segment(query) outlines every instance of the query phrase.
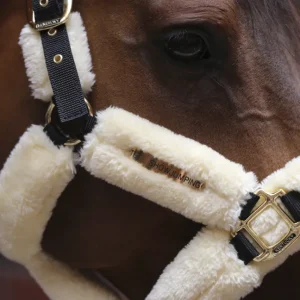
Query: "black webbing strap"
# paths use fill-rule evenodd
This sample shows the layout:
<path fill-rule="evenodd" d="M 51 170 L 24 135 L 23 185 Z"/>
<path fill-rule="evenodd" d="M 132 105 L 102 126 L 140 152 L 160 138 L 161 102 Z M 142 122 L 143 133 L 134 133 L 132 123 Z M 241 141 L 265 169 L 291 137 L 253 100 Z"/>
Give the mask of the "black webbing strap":
<path fill-rule="evenodd" d="M 44 130 L 47 134 L 50 139 L 52 140 L 55 145 L 59 146 L 63 145 L 67 143 L 69 139 L 67 136 L 62 133 L 63 129 L 62 131 L 57 123 L 54 127 L 54 125 L 50 123 L 45 126 Z M 96 117 L 89 116 L 86 121 L 85 125 L 82 129 L 80 133 L 77 134 L 76 138 L 77 138 L 82 141 L 84 140 L 85 135 L 86 135 L 91 132 L 94 127 L 96 124 Z"/>
<path fill-rule="evenodd" d="M 296 191 L 293 191 L 288 193 L 282 197 L 281 198 L 282 203 L 283 203 L 293 218 L 295 222 L 299 222 L 300 220 L 300 193 Z"/>
<path fill-rule="evenodd" d="M 58 18 L 62 16 L 63 12 L 63 1 L 59 0 L 49 0 L 47 5 L 44 7 L 40 5 L 40 0 L 32 0 L 32 6 L 33 10 L 35 13 L 35 20 L 38 22 L 48 21 L 49 20 Z"/>
<path fill-rule="evenodd" d="M 256 248 L 242 232 L 238 232 L 236 236 L 232 238 L 231 243 L 235 248 L 237 252 L 238 256 L 246 265 L 252 261 L 256 257 L 260 254 Z M 300 192 L 292 191 L 281 197 L 281 201 L 291 215 L 295 222 L 300 222 Z M 240 217 L 241 220 L 246 220 L 250 216 L 252 211 L 259 199 L 259 196 L 251 193 L 251 197 L 243 208 Z"/>
<path fill-rule="evenodd" d="M 238 232 L 236 236 L 231 240 L 231 243 L 235 248 L 237 252 L 238 256 L 239 259 L 243 261 L 246 265 L 252 261 L 253 259 L 259 255 L 258 251 L 242 232 Z"/>
<path fill-rule="evenodd" d="M 56 126 L 48 124 L 44 129 L 48 135 L 56 145 L 62 145 L 64 140 L 69 138 L 80 139 L 91 130 L 91 124 L 95 124 L 95 119 L 90 116 L 88 108 L 84 98 L 83 92 L 71 49 L 67 30 L 65 25 L 55 26 L 56 34 L 49 34 L 47 30 L 41 31 L 41 36 L 46 64 L 50 80 L 54 95 L 53 100 L 55 107 L 54 113 L 58 116 Z M 40 22 L 47 21 L 52 19 L 62 17 L 64 0 L 48 0 L 48 4 L 44 7 L 40 5 L 40 0 L 33 0 L 33 8 L 35 15 L 35 19 Z"/>
<path fill-rule="evenodd" d="M 57 129 L 54 125 L 50 123 L 45 126 L 44 130 L 47 134 L 48 136 L 53 142 L 56 146 L 60 146 L 65 144 L 68 140 L 68 137 L 61 133 L 61 131 Z"/>
<path fill-rule="evenodd" d="M 88 115 L 88 109 L 85 101 L 76 67 L 71 50 L 71 49 L 69 40 L 65 24 L 56 28 L 57 32 L 55 36 L 49 36 L 47 31 L 42 31 L 41 34 L 45 58 L 49 76 L 54 95 L 55 103 L 60 120 L 63 123 Z M 53 58 L 57 55 L 62 55 L 62 59 L 61 63 L 55 63 Z"/>
<path fill-rule="evenodd" d="M 246 203 L 243 207 L 240 216 L 240 220 L 245 220 L 249 217 L 255 206 L 260 198 L 258 195 L 251 193 L 250 192 L 250 197 L 251 197 Z"/>

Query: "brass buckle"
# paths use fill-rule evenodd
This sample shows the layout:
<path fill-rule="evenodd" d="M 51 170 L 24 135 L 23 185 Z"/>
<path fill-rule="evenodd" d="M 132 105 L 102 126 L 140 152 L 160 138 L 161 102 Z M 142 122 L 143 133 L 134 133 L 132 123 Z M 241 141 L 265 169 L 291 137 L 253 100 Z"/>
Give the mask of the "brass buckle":
<path fill-rule="evenodd" d="M 55 105 L 53 102 L 51 102 L 46 113 L 46 125 L 51 123 L 52 119 L 53 109 L 54 111 Z M 64 143 L 64 146 L 75 146 L 81 143 L 83 141 L 79 139 L 73 139 L 71 138 L 67 140 L 68 141 Z M 84 100 L 88 108 L 89 115 L 92 116 L 93 116 L 93 112 L 92 108 L 90 104 L 86 98 L 84 98 Z"/>
<path fill-rule="evenodd" d="M 62 17 L 56 18 L 51 20 L 47 20 L 42 22 L 36 22 L 35 18 L 35 14 L 32 7 L 32 0 L 27 0 L 28 14 L 28 20 L 31 26 L 35 29 L 39 31 L 47 30 L 61 25 L 65 23 L 68 19 L 72 10 L 73 0 L 64 0 L 64 12 Z"/>
<path fill-rule="evenodd" d="M 250 216 L 244 221 L 240 220 L 236 230 L 230 234 L 234 237 L 238 234 L 237 233 L 243 230 L 254 240 L 263 251 L 253 260 L 259 262 L 272 259 L 284 251 L 296 241 L 300 234 L 300 222 L 295 223 L 279 204 L 278 200 L 287 193 L 281 189 L 274 194 L 270 194 L 260 189 L 254 193 L 260 197 L 258 204 L 262 202 L 258 207 L 259 208 L 254 209 Z M 256 233 L 252 226 L 252 223 L 255 219 L 269 208 L 272 208 L 280 217 L 284 221 L 288 228 L 288 233 L 278 241 L 272 245 L 270 245 L 260 236 Z"/>

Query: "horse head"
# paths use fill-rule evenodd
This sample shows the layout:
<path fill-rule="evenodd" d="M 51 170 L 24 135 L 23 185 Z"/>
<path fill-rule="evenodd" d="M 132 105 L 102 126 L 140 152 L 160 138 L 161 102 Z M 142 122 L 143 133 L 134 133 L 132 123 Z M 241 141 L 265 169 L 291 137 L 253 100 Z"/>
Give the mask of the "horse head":
<path fill-rule="evenodd" d="M 300 108 L 298 104 L 300 91 L 300 6 L 297 1 L 223 0 L 151 0 L 103 1 L 92 0 L 88 1 L 75 1 L 74 10 L 80 11 L 87 30 L 96 78 L 96 84 L 89 99 L 96 111 L 112 106 L 117 106 L 210 147 L 255 173 L 261 179 L 299 154 L 300 142 Z M 60 260 L 77 269 L 96 269 L 131 299 L 141 299 L 145 297 L 165 267 L 192 238 L 201 226 L 175 213 L 92 177 L 84 169 L 79 169 L 77 177 L 68 187 L 59 200 L 44 234 L 42 245 L 44 250 Z M 2 51 L 2 60 L 10 63 L 3 67 L 5 76 L 0 83 L 5 96 L 2 102 L 1 158 L 3 162 L 26 126 L 32 123 L 41 123 L 45 105 L 31 100 L 20 51 L 15 44 L 20 30 L 25 22 L 24 4 L 16 0 L 5 5 L 2 16 L 5 21 L 5 31 L 0 32 L 11 52 Z"/>

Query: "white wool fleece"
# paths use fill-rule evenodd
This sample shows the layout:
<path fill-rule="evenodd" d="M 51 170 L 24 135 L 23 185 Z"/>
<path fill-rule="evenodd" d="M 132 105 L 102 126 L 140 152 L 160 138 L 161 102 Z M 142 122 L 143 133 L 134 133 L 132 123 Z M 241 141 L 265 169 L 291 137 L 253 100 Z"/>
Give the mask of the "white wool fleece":
<path fill-rule="evenodd" d="M 43 232 L 58 198 L 67 185 L 73 177 L 75 170 L 72 155 L 72 149 L 66 148 L 58 149 L 47 136 L 43 131 L 42 126 L 32 126 L 28 130 L 21 138 L 19 142 L 11 153 L 0 174 L 0 246 L 1 252 L 9 258 L 23 264 L 26 263 L 29 258 L 40 250 L 40 244 Z"/>
<path fill-rule="evenodd" d="M 95 176 L 133 193 L 144 197 L 191 219 L 209 225 L 229 229 L 235 225 L 241 210 L 241 205 L 247 199 L 249 192 L 253 191 L 257 185 L 256 178 L 253 173 L 247 173 L 241 165 L 232 162 L 208 147 L 170 131 L 147 120 L 119 108 L 111 107 L 97 114 L 97 124 L 92 133 L 88 135 L 81 153 L 82 165 Z M 194 190 L 169 178 L 163 174 L 159 174 L 147 169 L 130 157 L 131 149 L 138 149 L 151 154 L 156 157 L 185 171 L 191 177 L 204 182 L 205 186 L 203 190 Z"/>
<path fill-rule="evenodd" d="M 246 267 L 242 261 L 238 259 L 236 251 L 230 243 L 230 233 L 216 229 L 206 229 L 201 232 L 180 252 L 172 263 L 166 268 L 146 300 L 187 300 L 191 299 L 212 300 L 237 300 L 249 294 L 254 288 L 258 287 L 266 274 L 280 265 L 286 260 L 288 256 L 300 250 L 300 240 L 297 241 L 274 259 L 260 263 L 252 262 Z M 290 162 L 282 169 L 272 174 L 263 181 L 261 187 L 268 192 L 274 192 L 281 188 L 287 191 L 300 191 L 300 156 Z M 268 218 L 268 213 L 263 213 L 261 219 L 259 228 L 261 233 L 272 236 L 271 242 L 279 241 L 285 232 L 280 225 L 280 218 Z"/>
<path fill-rule="evenodd" d="M 24 265 L 50 298 L 54 300 L 76 300 L 97 299 L 101 300 L 116 299 L 105 290 L 88 281 L 74 271 L 43 253 L 41 243 L 43 232 L 60 195 L 74 175 L 75 169 L 73 162 L 73 152 L 71 148 L 57 148 L 43 131 L 42 126 L 32 126 L 22 137 L 10 155 L 0 174 L 0 252 L 8 258 Z"/>
<path fill-rule="evenodd" d="M 116 108 L 109 108 L 97 114 L 98 124 L 87 138 L 82 151 L 81 164 L 94 175 L 122 188 L 146 198 L 196 221 L 217 228 L 208 228 L 201 232 L 185 247 L 165 270 L 146 300 L 192 300 L 199 299 L 212 300 L 216 299 L 235 300 L 246 295 L 261 283 L 264 275 L 279 265 L 291 254 L 300 249 L 299 240 L 275 259 L 264 263 L 252 263 L 246 266 L 237 258 L 237 254 L 230 242 L 229 229 L 236 225 L 241 209 L 241 205 L 247 200 L 248 194 L 256 189 L 257 183 L 255 174 L 246 172 L 242 166 L 228 160 L 208 147 L 179 135 L 123 110 Z M 74 172 L 72 149 L 55 147 L 39 126 L 32 126 L 23 136 L 6 163 L 0 175 L 0 251 L 7 257 L 25 266 L 51 299 L 56 300 L 111 300 L 116 298 L 104 289 L 85 279 L 78 273 L 43 253 L 40 244 L 44 230 L 59 196 L 73 176 Z M 46 67 L 40 34 L 27 24 L 22 31 L 19 42 L 21 46 L 33 96 L 44 101 L 50 101 L 53 94 Z M 79 13 L 72 13 L 66 25 L 75 62 L 82 87 L 85 94 L 89 92 L 95 80 L 86 32 Z M 132 149 L 139 149 L 183 170 L 191 177 L 205 183 L 204 190 L 194 190 L 165 176 L 146 169 L 129 156 Z M 262 184 L 265 191 L 274 192 L 283 187 L 287 191 L 296 190 L 300 185 L 300 157 L 291 162 L 283 169 L 267 178 Z M 284 235 L 287 229 L 281 219 L 271 210 L 266 210 L 252 225 L 264 239 L 272 243 Z"/>
<path fill-rule="evenodd" d="M 40 245 L 45 227 L 50 218 L 53 209 L 59 196 L 73 176 L 75 172 L 72 149 L 63 147 L 59 149 L 48 139 L 41 126 L 32 126 L 23 136 L 11 154 L 0 174 L 0 251 L 8 258 L 24 265 L 49 297 L 53 300 L 113 300 L 117 298 L 100 286 L 88 281 L 75 271 L 43 253 Z M 19 43 L 22 48 L 27 73 L 33 97 L 45 101 L 51 101 L 53 93 L 46 66 L 40 34 L 27 24 L 21 32 Z M 75 12 L 71 14 L 66 24 L 71 47 L 82 88 L 85 95 L 90 91 L 95 80 L 95 76 L 92 70 L 92 62 L 86 32 L 80 14 Z"/>
<path fill-rule="evenodd" d="M 27 24 L 21 32 L 19 42 L 23 53 L 27 75 L 30 82 L 33 97 L 45 101 L 50 101 L 53 95 L 52 89 L 48 75 L 41 39 L 40 33 Z M 66 24 L 71 47 L 76 66 L 83 91 L 86 95 L 91 89 L 95 81 L 95 76 L 92 70 L 92 62 L 88 43 L 87 34 L 83 24 L 82 18 L 78 12 L 74 12 L 70 16 Z"/>
<path fill-rule="evenodd" d="M 238 221 L 242 205 L 245 201 L 249 192 L 254 192 L 258 186 L 255 176 L 251 173 L 246 173 L 241 166 L 228 160 L 208 147 L 179 135 L 119 108 L 109 108 L 97 114 L 97 124 L 92 133 L 87 136 L 81 155 L 82 165 L 94 175 L 122 188 L 169 208 L 194 220 L 216 228 L 208 228 L 198 234 L 164 271 L 146 300 L 186 300 L 203 299 L 208 300 L 217 299 L 234 300 L 245 296 L 260 284 L 265 274 L 277 267 L 291 254 L 300 249 L 299 240 L 273 260 L 261 263 L 252 262 L 247 267 L 237 256 L 236 250 L 230 243 L 230 230 Z M 204 190 L 193 190 L 163 175 L 149 170 L 131 158 L 131 149 L 138 149 L 151 154 L 155 157 L 186 171 L 192 177 L 205 183 Z M 300 189 L 300 157 L 293 160 L 282 169 L 269 176 L 260 186 L 267 192 L 273 193 L 283 188 L 286 192 Z M 252 224 L 257 233 L 271 244 L 278 242 L 287 234 L 288 227 L 273 209 L 266 209 Z"/>

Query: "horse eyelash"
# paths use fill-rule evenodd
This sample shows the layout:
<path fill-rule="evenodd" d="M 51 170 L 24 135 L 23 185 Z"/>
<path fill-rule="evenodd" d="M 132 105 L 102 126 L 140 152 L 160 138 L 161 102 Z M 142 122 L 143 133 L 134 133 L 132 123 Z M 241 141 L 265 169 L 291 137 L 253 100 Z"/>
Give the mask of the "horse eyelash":
<path fill-rule="evenodd" d="M 185 29 L 181 29 L 183 30 L 179 30 L 168 33 L 164 35 L 164 38 L 166 42 L 170 42 L 172 40 L 179 41 L 183 39 L 188 37 L 188 31 Z"/>

